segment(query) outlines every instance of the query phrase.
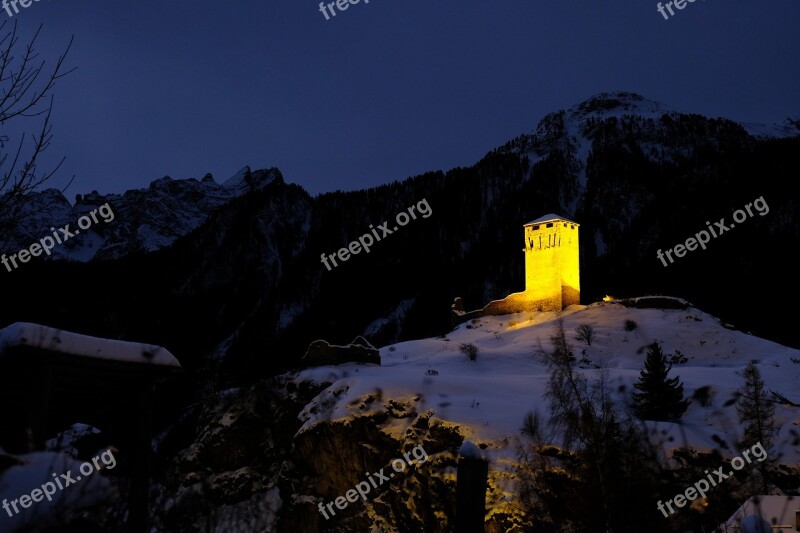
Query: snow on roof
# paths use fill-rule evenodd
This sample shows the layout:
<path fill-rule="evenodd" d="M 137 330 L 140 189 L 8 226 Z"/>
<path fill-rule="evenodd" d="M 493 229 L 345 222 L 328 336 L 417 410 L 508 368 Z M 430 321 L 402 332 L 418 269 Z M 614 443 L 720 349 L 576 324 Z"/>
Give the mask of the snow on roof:
<path fill-rule="evenodd" d="M 93 337 L 52 328 L 38 324 L 18 322 L 0 330 L 0 359 L 8 348 L 18 346 L 25 346 L 67 354 L 115 361 L 139 363 L 173 367 L 180 367 L 178 360 L 165 348 L 154 345 Z"/>
<path fill-rule="evenodd" d="M 525 226 L 533 224 L 537 224 L 556 220 L 560 220 L 568 222 L 572 224 L 578 225 L 578 223 L 559 215 L 551 213 L 538 218 L 523 225 Z"/>

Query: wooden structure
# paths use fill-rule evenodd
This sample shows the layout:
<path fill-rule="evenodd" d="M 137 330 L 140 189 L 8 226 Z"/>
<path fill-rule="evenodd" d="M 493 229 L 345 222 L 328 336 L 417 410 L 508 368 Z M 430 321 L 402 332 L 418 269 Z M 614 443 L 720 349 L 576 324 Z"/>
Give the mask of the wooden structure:
<path fill-rule="evenodd" d="M 128 522 L 130 531 L 143 532 L 148 531 L 149 511 L 149 461 L 151 449 L 151 427 L 155 385 L 180 370 L 180 364 L 171 353 L 162 347 L 86 336 L 28 323 L 16 323 L 0 331 L 0 405 L 3 415 L 0 419 L 0 445 L 6 452 L 19 454 L 43 449 L 45 440 L 79 422 L 101 429 L 108 442 L 122 453 L 120 475 L 127 471 L 130 482 L 128 494 Z"/>
<path fill-rule="evenodd" d="M 486 497 L 488 474 L 488 463 L 470 442 L 461 449 L 457 467 L 455 533 L 481 533 L 485 532 Z"/>

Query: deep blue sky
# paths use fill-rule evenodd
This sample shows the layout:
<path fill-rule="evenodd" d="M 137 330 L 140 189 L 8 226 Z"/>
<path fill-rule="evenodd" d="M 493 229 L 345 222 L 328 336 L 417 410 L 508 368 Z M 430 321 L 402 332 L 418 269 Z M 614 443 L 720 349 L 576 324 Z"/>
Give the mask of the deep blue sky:
<path fill-rule="evenodd" d="M 653 1 L 439 0 L 435 1 L 373 0 L 356 4 L 327 22 L 313 0 L 160 1 L 40 0 L 14 17 L 25 32 L 44 22 L 40 53 L 53 59 L 72 34 L 77 38 L 68 62 L 79 69 L 57 85 L 51 158 L 67 156 L 62 175 L 77 174 L 67 197 L 93 189 L 110 193 L 143 186 L 162 176 L 199 178 L 209 171 L 221 182 L 248 163 L 253 169 L 277 165 L 287 179 L 314 193 L 375 185 L 428 171 L 472 164 L 497 145 L 534 128 L 545 113 L 573 105 L 601 91 L 632 90 L 681 110 L 748 121 L 775 122 L 800 114 L 800 4 L 795 0 L 768 1 L 698 0 L 664 21 Z"/>

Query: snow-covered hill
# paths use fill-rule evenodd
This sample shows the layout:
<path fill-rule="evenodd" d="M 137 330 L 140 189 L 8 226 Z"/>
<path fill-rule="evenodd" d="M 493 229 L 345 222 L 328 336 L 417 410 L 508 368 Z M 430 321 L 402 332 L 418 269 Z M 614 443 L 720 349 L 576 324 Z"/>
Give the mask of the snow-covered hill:
<path fill-rule="evenodd" d="M 377 430 L 400 443 L 420 414 L 428 412 L 431 426 L 437 420 L 452 426 L 466 439 L 484 448 L 490 462 L 490 478 L 497 489 L 492 492 L 490 505 L 496 512 L 504 507 L 503 500 L 513 500 L 513 483 L 501 481 L 513 478 L 524 415 L 533 409 L 547 417 L 547 405 L 543 395 L 550 375 L 540 350 L 551 350 L 550 338 L 556 331 L 557 318 L 561 316 L 580 370 L 592 382 L 604 368 L 608 370 L 608 384 L 621 410 L 629 407 L 631 390 L 645 359 L 646 346 L 657 340 L 667 354 L 682 354 L 687 361 L 673 366 L 672 374 L 680 377 L 690 398 L 699 387 L 711 386 L 713 395 L 710 405 L 704 408 L 695 399 L 679 423 L 648 422 L 665 451 L 685 444 L 700 450 L 720 449 L 713 436 L 719 436 L 733 448 L 741 434 L 734 403 L 728 402 L 744 381 L 739 373 L 748 362 L 756 360 L 767 387 L 800 404 L 800 351 L 742 332 L 695 308 L 679 309 L 638 309 L 615 302 L 600 302 L 587 306 L 572 306 L 562 312 L 523 313 L 477 319 L 461 325 L 444 337 L 417 340 L 384 347 L 380 351 L 382 366 L 352 364 L 308 369 L 299 374 L 295 383 L 331 384 L 300 413 L 303 425 L 295 439 L 319 425 L 357 427 L 356 420 L 376 420 Z M 800 421 L 800 408 L 777 405 L 776 418 L 781 427 L 775 446 L 779 462 L 797 463 L 800 453 L 794 443 Z M 580 324 L 590 324 L 598 335 L 590 347 L 575 339 L 574 330 Z M 474 344 L 480 352 L 472 363 L 459 348 L 462 343 Z M 378 412 L 405 410 L 408 416 L 377 417 Z M 626 332 L 625 324 L 630 319 L 638 326 Z"/>

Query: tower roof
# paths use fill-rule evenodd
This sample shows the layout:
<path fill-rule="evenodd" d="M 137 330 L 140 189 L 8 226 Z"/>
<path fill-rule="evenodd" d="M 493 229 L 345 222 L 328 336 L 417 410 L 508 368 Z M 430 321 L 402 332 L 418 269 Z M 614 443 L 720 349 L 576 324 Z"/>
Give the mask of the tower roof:
<path fill-rule="evenodd" d="M 539 224 L 552 221 L 563 221 L 568 222 L 572 224 L 579 225 L 578 223 L 571 220 L 565 217 L 555 214 L 551 213 L 538 218 L 534 220 L 524 224 L 524 226 L 535 224 Z"/>

